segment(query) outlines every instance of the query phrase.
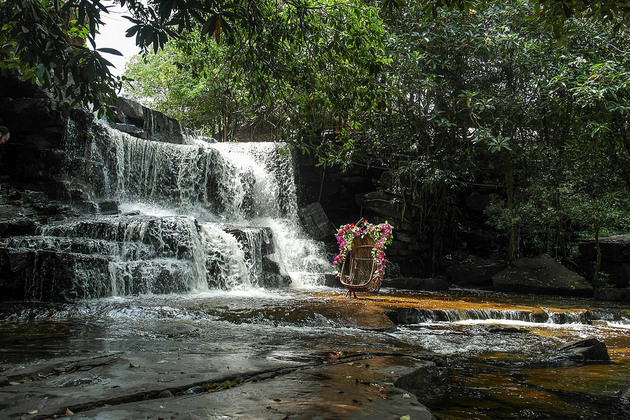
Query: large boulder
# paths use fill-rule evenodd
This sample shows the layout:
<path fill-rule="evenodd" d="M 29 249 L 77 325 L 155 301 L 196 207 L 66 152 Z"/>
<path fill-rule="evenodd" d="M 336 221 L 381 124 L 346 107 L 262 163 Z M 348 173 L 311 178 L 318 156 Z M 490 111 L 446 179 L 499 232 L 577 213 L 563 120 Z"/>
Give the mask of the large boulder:
<path fill-rule="evenodd" d="M 537 257 L 519 259 L 503 270 L 492 277 L 493 285 L 496 291 L 523 293 L 550 294 L 568 296 L 592 297 L 594 291 L 592 285 L 583 277 L 567 269 L 548 255 L 541 255 Z"/>
<path fill-rule="evenodd" d="M 134 101 L 124 98 L 119 98 L 114 108 L 115 121 L 114 127 L 135 137 L 170 143 L 182 144 L 186 144 L 188 135 L 190 134 L 186 128 L 182 127 L 179 121 L 160 112 L 146 107 Z"/>
<path fill-rule="evenodd" d="M 566 357 L 570 360 L 578 362 L 593 363 L 605 363 L 610 362 L 610 358 L 608 354 L 606 344 L 593 337 L 590 337 L 585 339 L 574 341 L 561 346 L 558 349 L 561 357 Z"/>

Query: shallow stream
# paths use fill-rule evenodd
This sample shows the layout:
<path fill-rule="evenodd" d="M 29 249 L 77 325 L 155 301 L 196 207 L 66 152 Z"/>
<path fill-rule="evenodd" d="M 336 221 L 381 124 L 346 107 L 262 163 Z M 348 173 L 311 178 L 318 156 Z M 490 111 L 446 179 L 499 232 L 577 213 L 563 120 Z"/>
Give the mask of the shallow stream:
<path fill-rule="evenodd" d="M 0 306 L 0 376 L 17 370 L 34 371 L 38 365 L 53 359 L 96 356 L 120 353 L 135 355 L 158 353 L 168 359 L 167 355 L 192 354 L 209 361 L 224 359 L 234 364 L 261 361 L 295 364 L 325 363 L 338 356 L 365 353 L 373 355 L 435 353 L 445 359 L 441 378 L 429 402 L 418 396 L 439 419 L 560 418 L 623 418 L 628 415 L 628 390 L 630 386 L 630 308 L 593 301 L 483 294 L 461 291 L 448 294 L 432 294 L 386 290 L 354 300 L 343 298 L 343 291 L 326 288 L 273 291 L 259 289 L 182 294 L 130 296 L 89 300 L 70 304 L 48 303 L 7 303 Z M 568 342 L 592 336 L 606 343 L 612 362 L 608 364 L 575 364 L 559 358 L 557 347 Z M 434 319 L 395 327 L 384 313 L 401 308 L 420 309 Z M 519 319 L 530 317 L 539 314 L 530 321 Z"/>
<path fill-rule="evenodd" d="M 73 410 L 89 410 L 123 404 L 144 399 L 158 399 L 161 392 L 199 388 L 199 381 L 220 379 L 233 384 L 238 377 L 278 369 L 339 363 L 348 356 L 401 358 L 422 354 L 439 361 L 439 374 L 427 390 L 416 395 L 439 419 L 566 418 L 630 418 L 630 307 L 579 300 L 485 294 L 467 291 L 434 294 L 388 290 L 347 300 L 343 290 L 322 287 L 324 274 L 331 271 L 331 256 L 304 232 L 299 216 L 293 161 L 280 143 L 210 144 L 197 140 L 186 146 L 141 140 L 102 126 L 81 137 L 71 123 L 66 137 L 69 175 L 80 184 L 91 185 L 98 203 L 116 202 L 119 212 L 81 217 L 44 226 L 37 236 L 4 238 L 25 284 L 25 302 L 0 303 L 0 415 L 46 417 L 73 404 Z M 567 342 L 592 336 L 606 343 L 612 363 L 578 365 L 559 356 L 557 348 Z M 92 369 L 97 359 L 108 366 Z M 345 407 L 361 411 L 350 401 Z"/>

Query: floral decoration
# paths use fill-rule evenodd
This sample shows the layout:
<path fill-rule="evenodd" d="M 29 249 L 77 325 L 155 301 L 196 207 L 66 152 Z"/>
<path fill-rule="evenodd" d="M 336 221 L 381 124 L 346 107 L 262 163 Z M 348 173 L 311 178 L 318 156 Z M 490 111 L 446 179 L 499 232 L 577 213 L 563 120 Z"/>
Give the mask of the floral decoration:
<path fill-rule="evenodd" d="M 352 249 L 354 238 L 369 235 L 375 244 L 372 250 L 372 255 L 376 268 L 372 280 L 380 283 L 382 280 L 386 263 L 385 254 L 386 246 L 392 243 L 392 226 L 387 222 L 377 225 L 371 224 L 366 220 L 356 224 L 351 223 L 341 226 L 335 235 L 339 246 L 339 254 L 334 258 L 333 263 L 335 267 L 334 274 L 341 279 L 341 271 L 348 254 Z"/>

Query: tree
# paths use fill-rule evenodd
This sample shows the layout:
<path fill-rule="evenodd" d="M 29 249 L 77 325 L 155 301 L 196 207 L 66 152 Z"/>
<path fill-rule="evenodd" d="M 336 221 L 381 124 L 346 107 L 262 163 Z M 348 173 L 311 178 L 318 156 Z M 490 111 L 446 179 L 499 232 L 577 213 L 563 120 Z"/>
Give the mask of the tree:
<path fill-rule="evenodd" d="M 157 85 L 168 87 L 162 96 L 151 95 L 153 106 L 188 123 L 194 128 L 213 133 L 233 132 L 244 122 L 267 124 L 285 138 L 293 138 L 303 149 L 319 142 L 323 133 L 340 129 L 357 110 L 372 107 L 372 90 L 379 70 L 388 59 L 384 50 L 384 32 L 378 9 L 355 0 L 322 1 L 312 6 L 306 19 L 299 8 L 287 7 L 280 10 L 273 7 L 261 8 L 261 16 L 266 22 L 257 42 L 253 43 L 234 33 L 230 42 L 206 42 L 200 27 L 186 36 L 185 40 L 168 42 L 164 50 L 132 62 L 126 75 L 134 80 L 128 92 L 140 101 L 156 90 Z M 300 36 L 284 36 L 292 33 Z"/>
<path fill-rule="evenodd" d="M 388 169 L 382 185 L 400 205 L 402 221 L 420 232 L 431 245 L 431 271 L 438 266 L 446 243 L 456 224 L 455 192 L 474 184 L 490 185 L 503 196 L 488 211 L 489 220 L 506 238 L 506 254 L 509 261 L 526 252 L 551 251 L 567 257 L 566 240 L 577 231 L 587 229 L 596 234 L 615 221 L 601 211 L 612 206 L 622 220 L 630 183 L 630 152 L 627 121 L 630 99 L 627 22 L 630 13 L 624 2 L 600 2 L 536 0 L 524 1 L 448 1 L 401 4 L 393 0 L 376 5 L 358 0 L 235 1 L 159 0 L 152 1 L 120 0 L 130 8 L 131 34 L 148 53 L 148 65 L 137 63 L 131 68 L 141 95 L 156 87 L 156 81 L 168 86 L 154 102 L 193 125 L 227 133 L 245 121 L 266 121 L 296 147 L 314 152 L 324 164 L 365 164 Z M 107 77 L 108 64 L 92 43 L 106 0 L 8 0 L 0 5 L 0 13 L 7 16 L 1 35 L 0 64 L 48 86 L 76 103 L 101 105 L 114 94 L 121 81 Z"/>
<path fill-rule="evenodd" d="M 114 49 L 95 49 L 94 37 L 102 24 L 101 15 L 108 12 L 108 6 L 113 0 L 4 0 L 0 6 L 0 15 L 4 17 L 0 37 L 0 68 L 8 68 L 19 73 L 28 80 L 49 88 L 58 98 L 68 98 L 74 105 L 93 106 L 102 113 L 106 104 L 114 100 L 121 83 L 120 79 L 113 77 L 109 69 L 111 65 L 101 53 L 118 54 Z M 137 45 L 145 51 L 152 49 L 156 52 L 163 47 L 169 39 L 177 39 L 194 28 L 201 27 L 201 35 L 220 41 L 222 34 L 229 37 L 237 33 L 241 34 L 240 38 L 252 46 L 270 42 L 268 28 L 271 23 L 266 17 L 265 10 L 272 7 L 279 11 L 288 8 L 294 9 L 298 20 L 294 26 L 308 25 L 309 12 L 319 4 L 311 0 L 291 0 L 275 2 L 255 0 L 147 0 L 116 0 L 130 10 L 129 20 L 135 25 L 128 31 L 128 36 L 135 36 Z M 558 32 L 569 17 L 586 16 L 598 21 L 613 22 L 618 25 L 626 25 L 630 16 L 630 7 L 623 2 L 609 0 L 592 3 L 581 0 L 564 1 L 546 0 L 531 0 L 535 7 L 530 16 L 545 21 Z M 444 8 L 470 10 L 474 5 L 492 4 L 487 1 L 442 0 L 419 3 L 423 9 L 437 16 Z M 383 11 L 391 11 L 403 6 L 399 0 L 386 0 L 382 2 Z M 302 33 L 299 29 L 297 33 L 283 32 L 282 37 L 298 36 Z"/>
<path fill-rule="evenodd" d="M 101 53 L 121 54 L 112 48 L 95 49 L 95 37 L 102 23 L 101 17 L 113 0 L 5 0 L 0 5 L 0 13 L 3 17 L 3 24 L 0 36 L 0 67 L 16 72 L 26 79 L 50 89 L 58 99 L 69 99 L 72 104 L 95 108 L 101 113 L 105 112 L 107 104 L 114 100 L 122 80 L 111 75 L 110 64 Z M 266 23 L 260 9 L 272 7 L 281 9 L 288 5 L 297 10 L 301 14 L 305 14 L 310 7 L 310 1 L 272 2 L 262 2 L 251 0 L 235 1 L 160 0 L 117 0 L 120 4 L 129 8 L 130 14 L 127 18 L 134 24 L 126 35 L 135 37 L 137 45 L 145 51 L 151 49 L 156 52 L 163 47 L 169 39 L 181 39 L 182 35 L 194 27 L 201 27 L 201 34 L 219 41 L 222 34 L 230 36 L 239 28 L 243 38 L 250 46 L 261 40 Z M 282 36 L 292 36 L 287 32 Z"/>
<path fill-rule="evenodd" d="M 0 33 L 0 68 L 16 72 L 26 79 L 49 89 L 59 98 L 68 98 L 72 103 L 103 110 L 103 105 L 111 101 L 120 86 L 120 80 L 112 78 L 108 67 L 112 65 L 103 57 L 102 53 L 121 54 L 115 50 L 106 48 L 95 49 L 94 39 L 98 25 L 102 24 L 101 13 L 106 12 L 105 6 L 98 0 L 61 1 L 57 0 L 8 0 L 0 4 L 0 13 L 3 17 L 2 31 Z"/>
<path fill-rule="evenodd" d="M 527 2 L 476 2 L 466 10 L 444 10 L 435 17 L 428 17 L 411 6 L 392 12 L 388 19 L 389 49 L 392 59 L 380 89 L 385 91 L 380 105 L 358 121 L 363 130 L 334 145 L 339 155 L 350 145 L 358 152 L 353 157 L 367 163 L 389 167 L 391 176 L 385 189 L 398 195 L 407 221 L 416 225 L 432 245 L 434 261 L 440 259 L 442 246 L 453 226 L 455 191 L 472 184 L 500 186 L 503 198 L 489 209 L 489 222 L 507 236 L 506 256 L 509 261 L 529 252 L 551 252 L 568 259 L 567 240 L 578 230 L 588 229 L 595 234 L 605 226 L 612 227 L 615 218 L 603 217 L 601 209 L 614 207 L 617 220 L 627 213 L 622 204 L 627 201 L 628 189 L 622 182 L 627 176 L 628 161 L 627 112 L 630 102 L 627 83 L 627 34 L 606 23 L 583 19 L 565 21 L 566 39 L 563 43 L 531 17 L 537 9 Z M 575 197 L 588 200 L 589 206 L 577 207 Z"/>

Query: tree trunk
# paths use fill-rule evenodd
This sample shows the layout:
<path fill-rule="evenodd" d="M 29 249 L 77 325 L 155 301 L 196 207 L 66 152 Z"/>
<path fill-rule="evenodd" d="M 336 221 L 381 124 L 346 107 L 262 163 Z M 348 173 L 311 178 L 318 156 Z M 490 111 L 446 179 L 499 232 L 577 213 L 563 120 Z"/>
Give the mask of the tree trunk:
<path fill-rule="evenodd" d="M 506 257 L 508 262 L 512 262 L 518 258 L 520 237 L 518 226 L 512 225 L 509 230 L 508 235 L 508 248 Z M 510 158 L 508 156 L 508 165 L 505 176 L 505 181 L 508 211 L 512 211 L 515 205 L 514 192 L 514 176 L 512 163 Z"/>
<path fill-rule="evenodd" d="M 599 238 L 599 234 L 600 230 L 598 227 L 595 232 L 595 240 L 596 256 L 596 260 L 594 268 L 593 279 L 593 285 L 597 285 L 598 284 L 598 280 L 599 274 L 601 267 L 602 254 L 601 249 Z"/>

